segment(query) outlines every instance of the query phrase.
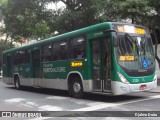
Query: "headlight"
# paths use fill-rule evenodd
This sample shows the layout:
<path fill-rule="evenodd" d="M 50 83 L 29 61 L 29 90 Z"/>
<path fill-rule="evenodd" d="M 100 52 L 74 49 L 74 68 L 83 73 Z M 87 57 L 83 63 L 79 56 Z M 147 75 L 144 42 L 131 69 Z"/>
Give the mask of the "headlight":
<path fill-rule="evenodd" d="M 128 80 L 120 73 L 118 71 L 118 75 L 122 82 L 126 84 L 129 84 Z"/>

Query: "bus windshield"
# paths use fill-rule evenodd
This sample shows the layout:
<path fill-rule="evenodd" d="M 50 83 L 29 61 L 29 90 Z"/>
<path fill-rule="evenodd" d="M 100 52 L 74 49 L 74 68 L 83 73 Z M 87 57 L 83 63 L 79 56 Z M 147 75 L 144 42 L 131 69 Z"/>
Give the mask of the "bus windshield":
<path fill-rule="evenodd" d="M 149 69 L 154 67 L 155 65 L 154 60 L 155 60 L 153 48 L 151 40 L 151 38 L 143 36 L 131 36 L 127 33 L 124 35 L 119 35 L 118 38 L 117 55 L 117 57 L 119 65 L 127 69 L 132 70 Z"/>

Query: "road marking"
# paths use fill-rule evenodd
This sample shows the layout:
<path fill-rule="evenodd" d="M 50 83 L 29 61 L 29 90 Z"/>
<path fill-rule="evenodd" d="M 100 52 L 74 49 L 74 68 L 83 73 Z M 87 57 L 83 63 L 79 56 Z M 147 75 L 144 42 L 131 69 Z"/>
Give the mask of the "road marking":
<path fill-rule="evenodd" d="M 43 106 L 41 106 L 39 107 L 39 111 L 62 111 L 64 109 L 58 106 L 46 105 Z"/>
<path fill-rule="evenodd" d="M 53 99 L 56 100 L 54 99 L 59 100 L 65 99 L 65 100 L 69 98 L 65 97 L 59 96 L 49 96 L 45 98 L 48 99 Z"/>
<path fill-rule="evenodd" d="M 71 110 L 66 110 L 68 111 L 72 111 L 74 114 L 74 112 L 76 113 L 78 111 L 84 112 L 87 111 L 94 111 L 107 108 L 112 107 L 119 106 L 123 105 L 128 104 L 139 102 L 150 100 L 160 98 L 160 95 L 156 95 L 154 96 L 150 96 L 146 98 L 132 101 L 125 102 L 111 103 L 97 102 L 94 103 L 98 103 L 100 104 L 96 104 L 92 106 L 82 108 Z M 59 112 L 55 114 L 55 117 L 68 115 L 71 113 L 69 112 L 65 112 L 67 113 L 63 112 Z M 36 118 L 30 119 L 31 120 L 43 120 L 48 119 L 53 117 L 44 117 L 40 119 Z M 49 111 L 49 108 L 48 107 L 44 108 L 47 110 L 48 109 Z M 58 111 L 62 111 L 64 110 L 60 110 Z M 55 105 L 54 107 L 56 107 Z"/>
<path fill-rule="evenodd" d="M 105 103 L 99 104 L 92 106 L 78 109 L 70 110 L 73 111 L 93 111 L 106 108 L 110 107 L 123 105 L 126 104 L 134 103 L 144 101 L 150 100 L 158 98 L 160 98 L 160 95 L 155 95 L 157 96 L 150 96 L 150 97 L 138 100 L 126 102 L 112 103 Z"/>
<path fill-rule="evenodd" d="M 37 118 L 32 118 L 27 120 L 43 120 L 52 118 L 54 117 L 39 117 Z"/>
<path fill-rule="evenodd" d="M 9 103 L 17 102 L 21 102 L 26 100 L 22 98 L 14 98 L 12 99 L 5 100 L 5 102 L 11 102 Z"/>
<path fill-rule="evenodd" d="M 92 106 L 78 109 L 70 110 L 73 111 L 92 111 L 102 109 L 107 107 L 111 107 L 116 105 L 118 104 L 112 103 L 102 103 L 104 104 L 99 104 Z"/>
<path fill-rule="evenodd" d="M 155 99 L 160 98 L 160 95 L 156 95 L 154 96 L 150 96 L 147 98 L 142 99 L 133 101 L 126 102 L 118 103 L 121 105 L 133 103 L 145 101 Z"/>

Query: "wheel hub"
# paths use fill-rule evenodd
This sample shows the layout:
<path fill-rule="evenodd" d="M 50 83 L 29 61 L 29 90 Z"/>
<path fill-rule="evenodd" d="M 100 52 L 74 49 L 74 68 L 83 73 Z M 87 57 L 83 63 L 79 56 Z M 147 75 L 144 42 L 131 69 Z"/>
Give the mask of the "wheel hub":
<path fill-rule="evenodd" d="M 79 92 L 81 88 L 80 84 L 76 82 L 75 84 L 74 82 L 73 89 L 77 94 Z"/>

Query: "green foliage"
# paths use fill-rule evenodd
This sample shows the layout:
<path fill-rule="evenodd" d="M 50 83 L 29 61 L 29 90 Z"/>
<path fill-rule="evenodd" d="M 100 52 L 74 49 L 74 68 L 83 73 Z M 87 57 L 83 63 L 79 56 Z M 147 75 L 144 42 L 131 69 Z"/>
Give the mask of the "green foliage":
<path fill-rule="evenodd" d="M 154 26 L 160 30 L 160 21 L 159 23 L 160 17 L 160 1 L 158 0 L 153 0 L 155 1 L 151 0 L 147 0 L 149 1 L 149 5 L 151 6 L 152 10 L 148 16 L 149 18 L 149 22 L 151 22 L 153 26 Z"/>
<path fill-rule="evenodd" d="M 44 0 L 8 0 L 7 8 L 5 9 L 4 16 L 4 21 L 6 26 L 6 30 L 5 32 L 10 35 L 10 37 L 16 40 L 16 39 L 21 38 L 42 38 L 48 34 L 50 30 L 48 27 L 47 23 L 45 22 L 48 18 L 49 13 L 46 8 L 45 5 L 46 1 Z M 45 29 L 42 29 L 43 28 Z"/>
<path fill-rule="evenodd" d="M 0 67 L 1 69 L 2 61 L 2 54 L 5 49 L 12 49 L 10 48 L 16 47 L 9 42 L 6 43 L 2 40 L 0 40 Z M 5 47 L 6 47 L 7 48 L 5 48 Z"/>
<path fill-rule="evenodd" d="M 120 10 L 122 18 L 127 19 L 125 18 L 129 18 L 132 19 L 132 23 L 136 23 L 137 21 L 141 20 L 140 18 L 141 16 L 145 16 L 145 13 L 150 11 L 150 7 L 148 5 L 148 1 L 146 0 L 133 0 L 135 1 L 131 0 L 125 0 L 119 3 L 120 7 Z"/>
<path fill-rule="evenodd" d="M 92 1 L 92 0 L 60 0 L 54 1 L 56 0 L 52 0 L 53 2 L 57 2 L 59 1 L 63 2 L 66 6 L 66 7 L 63 11 L 60 9 L 56 11 L 53 12 L 53 16 L 54 16 L 52 21 L 55 21 L 51 23 L 55 24 L 51 26 L 55 27 L 50 29 L 60 32 L 58 33 L 62 33 L 74 30 L 91 25 L 97 23 L 97 20 L 95 18 L 95 11 L 92 6 L 93 6 Z M 55 28 L 57 29 L 54 29 Z"/>
<path fill-rule="evenodd" d="M 2 12 L 4 21 L 6 26 L 6 28 L 4 32 L 8 34 L 12 38 L 15 40 L 21 38 L 44 38 L 48 36 L 54 35 L 55 30 L 59 33 L 63 33 L 81 28 L 101 22 L 105 22 L 110 21 L 119 22 L 128 20 L 128 19 L 132 21 L 132 23 L 139 24 L 143 25 L 153 30 L 153 26 L 159 29 L 160 28 L 160 24 L 159 20 L 160 16 L 160 10 L 159 8 L 160 4 L 160 0 L 125 0 L 94 0 L 1 0 L 0 4 L 0 8 Z M 62 8 L 58 9 L 48 10 L 46 7 L 47 4 L 60 2 L 61 1 L 67 6 L 63 9 Z"/>
<path fill-rule="evenodd" d="M 119 9 L 117 2 L 117 0 L 93 0 L 92 3 L 93 3 L 93 7 L 96 11 L 96 12 L 95 16 L 98 21 L 100 22 L 104 21 L 102 22 L 113 21 L 117 21 L 121 20 L 119 18 L 119 14 L 117 14 L 119 10 L 118 7 Z"/>
<path fill-rule="evenodd" d="M 67 32 L 81 28 L 101 22 L 109 22 L 107 21 L 116 22 L 127 22 L 128 19 L 131 23 L 138 24 L 145 26 L 150 29 L 150 31 L 155 40 L 160 41 L 160 24 L 159 20 L 160 16 L 160 0 L 0 0 L 0 20 L 4 19 L 5 25 L 5 29 L 0 29 L 0 33 L 6 33 L 9 37 L 15 41 L 21 38 L 37 39 L 55 35 L 55 31 L 58 31 L 59 34 Z M 57 3 L 62 1 L 66 6 L 64 8 L 49 10 L 46 7 L 47 4 L 53 3 Z M 159 62 L 160 64 L 160 59 Z"/>
<path fill-rule="evenodd" d="M 2 11 L 0 8 L 0 22 L 3 18 Z"/>

